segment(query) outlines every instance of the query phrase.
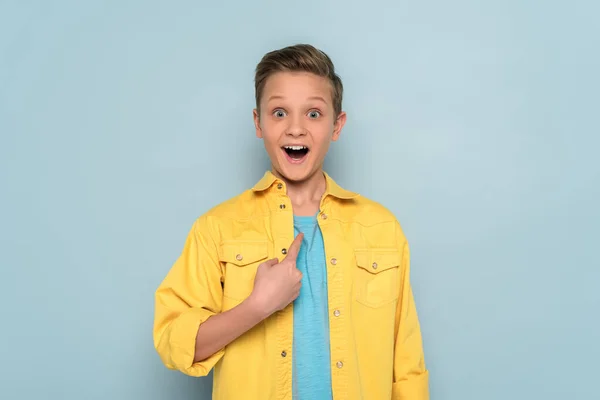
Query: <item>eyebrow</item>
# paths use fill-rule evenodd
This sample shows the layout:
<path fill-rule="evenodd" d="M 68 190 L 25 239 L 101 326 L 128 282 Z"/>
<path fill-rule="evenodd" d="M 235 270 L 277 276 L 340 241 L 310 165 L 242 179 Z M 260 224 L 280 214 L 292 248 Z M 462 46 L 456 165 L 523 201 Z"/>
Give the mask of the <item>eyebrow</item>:
<path fill-rule="evenodd" d="M 323 97 L 317 96 L 316 96 L 309 97 L 309 100 L 317 100 L 322 101 L 322 102 L 327 104 L 327 102 Z"/>

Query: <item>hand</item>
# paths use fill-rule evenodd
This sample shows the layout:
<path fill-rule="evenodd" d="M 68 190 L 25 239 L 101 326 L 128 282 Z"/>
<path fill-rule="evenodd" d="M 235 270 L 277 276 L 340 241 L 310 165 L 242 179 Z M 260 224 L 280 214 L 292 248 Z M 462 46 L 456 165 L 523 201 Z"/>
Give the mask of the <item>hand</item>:
<path fill-rule="evenodd" d="M 249 298 L 267 317 L 277 311 L 282 310 L 286 307 L 298 297 L 301 286 L 302 273 L 296 267 L 296 261 L 301 245 L 303 237 L 301 232 L 294 240 L 288 249 L 286 257 L 280 262 L 275 258 L 264 262 L 259 265 L 254 282 L 254 288 Z"/>

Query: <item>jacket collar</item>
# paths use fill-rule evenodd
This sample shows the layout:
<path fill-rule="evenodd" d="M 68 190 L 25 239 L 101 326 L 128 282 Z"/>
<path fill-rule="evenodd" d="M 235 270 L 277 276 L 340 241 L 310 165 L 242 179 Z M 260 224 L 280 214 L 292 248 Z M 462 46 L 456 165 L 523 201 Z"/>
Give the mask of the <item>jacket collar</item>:
<path fill-rule="evenodd" d="M 359 194 L 346 190 L 341 187 L 325 172 L 323 172 L 326 180 L 326 187 L 325 196 L 330 195 L 337 198 L 346 200 L 355 198 L 359 196 Z M 252 189 L 255 192 L 261 192 L 266 190 L 270 188 L 275 182 L 282 183 L 271 171 L 266 171 L 263 177 L 256 183 Z"/>

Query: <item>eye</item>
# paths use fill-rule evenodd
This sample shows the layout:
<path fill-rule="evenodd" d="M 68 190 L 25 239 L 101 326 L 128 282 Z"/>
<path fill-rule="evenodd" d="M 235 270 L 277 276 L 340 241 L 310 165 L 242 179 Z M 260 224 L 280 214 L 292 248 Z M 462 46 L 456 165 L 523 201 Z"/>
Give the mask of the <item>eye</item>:
<path fill-rule="evenodd" d="M 313 110 L 308 113 L 309 118 L 314 119 L 318 118 L 322 115 L 321 114 L 320 112 L 316 110 Z"/>
<path fill-rule="evenodd" d="M 277 118 L 282 118 L 286 116 L 287 115 L 285 111 L 281 109 L 276 109 L 273 113 L 272 115 Z"/>

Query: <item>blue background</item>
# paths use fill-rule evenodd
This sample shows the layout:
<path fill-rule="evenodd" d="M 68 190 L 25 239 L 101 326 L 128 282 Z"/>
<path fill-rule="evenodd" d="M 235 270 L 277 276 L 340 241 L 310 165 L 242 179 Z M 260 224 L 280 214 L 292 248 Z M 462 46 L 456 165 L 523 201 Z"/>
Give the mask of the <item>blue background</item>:
<path fill-rule="evenodd" d="M 598 399 L 600 264 L 598 255 L 600 187 L 599 137 L 600 3 L 592 1 L 357 1 L 247 2 L 149 1 L 0 1 L 0 324 L 0 398 L 5 399 L 209 399 L 211 379 L 194 379 L 164 369 L 152 346 L 153 292 L 179 254 L 192 221 L 209 208 L 251 186 L 268 167 L 268 159 L 252 128 L 253 69 L 265 52 L 294 43 L 310 42 L 331 55 L 346 86 L 344 107 L 349 117 L 340 142 L 334 145 L 325 167 L 339 183 L 389 207 L 401 222 L 412 246 L 413 280 L 431 375 L 432 400 Z"/>

